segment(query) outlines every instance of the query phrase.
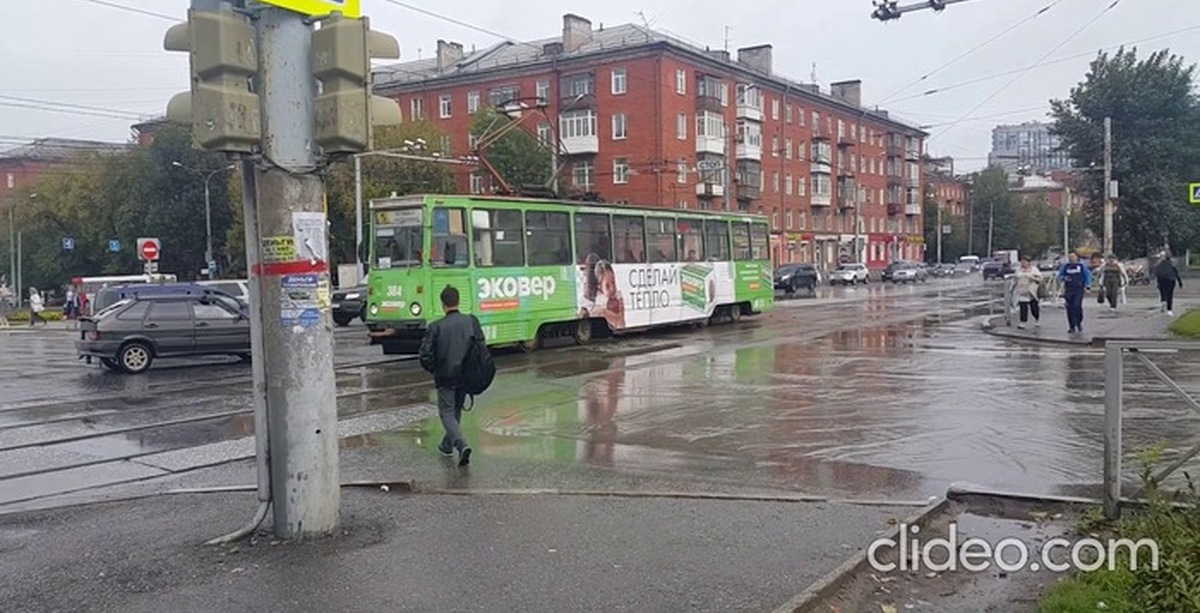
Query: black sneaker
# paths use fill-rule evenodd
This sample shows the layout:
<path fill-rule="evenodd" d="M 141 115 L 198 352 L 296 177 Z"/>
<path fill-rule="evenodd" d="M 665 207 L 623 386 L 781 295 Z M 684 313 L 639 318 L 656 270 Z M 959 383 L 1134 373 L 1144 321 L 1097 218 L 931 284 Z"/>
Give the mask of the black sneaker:
<path fill-rule="evenodd" d="M 471 452 L 472 452 L 471 448 L 467 447 L 462 449 L 458 466 L 463 467 L 469 465 L 470 461 Z"/>
<path fill-rule="evenodd" d="M 447 449 L 440 446 L 439 445 L 438 450 L 443 456 L 448 457 L 452 457 L 454 453 L 452 449 Z"/>

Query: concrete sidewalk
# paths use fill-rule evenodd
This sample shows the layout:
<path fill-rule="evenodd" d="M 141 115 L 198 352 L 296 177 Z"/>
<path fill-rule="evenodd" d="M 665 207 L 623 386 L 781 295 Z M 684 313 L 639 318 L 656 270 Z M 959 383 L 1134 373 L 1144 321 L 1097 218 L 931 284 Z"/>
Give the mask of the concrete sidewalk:
<path fill-rule="evenodd" d="M 342 527 L 335 537 L 308 542 L 276 543 L 266 533 L 234 545 L 207 548 L 200 542 L 245 523 L 256 505 L 253 493 L 171 495 L 0 517 L 0 599 L 9 611 L 79 610 L 100 611 L 228 611 L 643 610 L 761 611 L 775 608 L 836 567 L 911 510 L 829 503 L 793 503 L 596 497 L 403 494 L 345 487 L 342 492 Z"/>
<path fill-rule="evenodd" d="M 1056 343 L 1083 346 L 1099 344 L 1105 339 L 1151 339 L 1172 337 L 1169 328 L 1174 320 L 1192 308 L 1200 308 L 1200 293 L 1188 286 L 1188 294 L 1179 289 L 1175 295 L 1174 316 L 1161 312 L 1156 288 L 1143 286 L 1127 288 L 1128 304 L 1119 304 L 1113 312 L 1107 303 L 1097 304 L 1097 294 L 1095 289 L 1085 297 L 1083 328 L 1081 333 L 1069 334 L 1065 308 L 1062 300 L 1042 302 L 1040 326 L 1031 319 L 1024 329 L 1019 328 L 1019 315 L 1014 311 L 1007 325 L 1003 315 L 993 317 L 984 322 L 983 329 L 990 334 L 1020 341 Z"/>

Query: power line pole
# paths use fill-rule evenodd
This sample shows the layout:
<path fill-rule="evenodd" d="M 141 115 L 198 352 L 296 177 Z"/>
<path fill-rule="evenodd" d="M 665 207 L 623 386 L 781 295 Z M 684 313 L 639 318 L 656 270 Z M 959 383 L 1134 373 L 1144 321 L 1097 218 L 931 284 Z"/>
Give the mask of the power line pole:
<path fill-rule="evenodd" d="M 354 155 L 355 183 L 355 231 L 356 285 L 361 285 L 365 277 L 363 262 L 364 243 L 363 238 L 363 201 L 362 178 L 362 164 L 361 155 Z"/>
<path fill-rule="evenodd" d="M 1105 255 L 1113 253 L 1113 217 L 1114 209 L 1112 199 L 1113 195 L 1112 182 L 1112 150 L 1111 117 L 1104 117 L 1104 204 L 1103 208 L 1104 220 L 1104 248 Z"/>
<path fill-rule="evenodd" d="M 942 225 L 942 206 L 940 202 L 937 205 L 937 261 L 940 265 L 942 262 L 942 244 L 944 231 Z"/>

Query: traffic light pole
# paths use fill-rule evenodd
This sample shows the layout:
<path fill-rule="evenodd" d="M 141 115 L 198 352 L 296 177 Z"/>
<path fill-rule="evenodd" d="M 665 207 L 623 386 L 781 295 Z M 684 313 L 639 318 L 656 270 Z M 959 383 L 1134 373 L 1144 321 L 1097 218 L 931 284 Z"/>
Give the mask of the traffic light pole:
<path fill-rule="evenodd" d="M 259 90 L 263 123 L 262 164 L 256 174 L 257 202 L 257 265 L 251 274 L 261 300 L 257 314 L 262 334 L 261 350 L 253 357 L 263 360 L 265 369 L 255 371 L 255 389 L 265 392 L 267 416 L 274 532 L 282 539 L 330 533 L 338 524 L 340 503 L 337 424 L 332 329 L 328 307 L 329 280 L 323 204 L 324 185 L 316 170 L 318 162 L 314 133 L 314 101 L 316 87 L 311 65 L 311 30 L 304 15 L 273 7 L 262 9 L 256 22 L 259 56 Z M 321 223 L 311 229 L 321 244 L 311 244 L 298 229 L 312 213 L 322 215 Z M 262 248 L 265 243 L 277 247 L 269 251 Z"/>

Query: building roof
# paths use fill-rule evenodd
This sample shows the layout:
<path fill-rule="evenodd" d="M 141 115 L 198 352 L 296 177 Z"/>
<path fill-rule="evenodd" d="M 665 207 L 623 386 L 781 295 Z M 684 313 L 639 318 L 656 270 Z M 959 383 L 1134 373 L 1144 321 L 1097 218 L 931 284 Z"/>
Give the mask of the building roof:
<path fill-rule="evenodd" d="M 1011 190 L 1014 191 L 1056 191 L 1064 188 L 1063 184 L 1046 177 L 1034 174 L 1036 175 L 1019 176 Z"/>
<path fill-rule="evenodd" d="M 439 80 L 458 81 L 474 76 L 511 69 L 524 69 L 541 64 L 551 65 L 556 61 L 569 61 L 602 54 L 624 51 L 632 51 L 651 46 L 662 46 L 710 64 L 716 64 L 729 71 L 742 73 L 748 80 L 769 83 L 796 96 L 819 100 L 831 106 L 840 107 L 850 112 L 859 113 L 865 112 L 867 116 L 915 135 L 928 135 L 924 130 L 889 117 L 886 111 L 860 107 L 822 91 L 817 86 L 762 72 L 729 58 L 728 52 L 704 48 L 661 31 L 633 24 L 625 24 L 614 27 L 591 29 L 590 40 L 571 53 L 563 49 L 553 54 L 547 53 L 546 46 L 564 42 L 559 36 L 523 42 L 506 40 L 481 50 L 470 50 L 452 65 L 440 70 L 437 56 L 373 68 L 374 88 L 385 95 L 388 90 L 395 90 Z"/>
<path fill-rule="evenodd" d="M 0 152 L 0 160 L 11 160 L 57 162 L 66 161 L 82 153 L 94 152 L 103 154 L 120 152 L 129 148 L 129 144 L 85 140 L 58 138 L 49 137 L 34 140 L 28 144 L 19 146 Z"/>

